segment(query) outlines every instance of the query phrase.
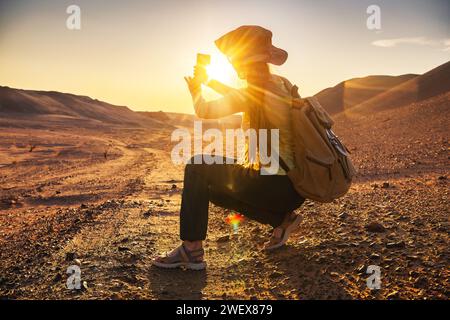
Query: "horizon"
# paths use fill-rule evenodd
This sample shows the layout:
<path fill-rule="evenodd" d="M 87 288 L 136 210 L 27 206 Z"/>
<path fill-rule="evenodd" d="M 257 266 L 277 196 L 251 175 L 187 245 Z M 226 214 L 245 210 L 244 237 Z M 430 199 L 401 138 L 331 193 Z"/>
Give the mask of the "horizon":
<path fill-rule="evenodd" d="M 288 51 L 290 57 L 283 66 L 271 68 L 273 72 L 284 76 L 299 86 L 302 97 L 312 95 L 346 80 L 375 75 L 397 76 L 407 74 L 422 74 L 447 62 L 450 49 L 450 32 L 449 28 L 450 6 L 447 1 L 434 0 L 425 4 L 417 0 L 398 2 L 378 1 L 377 5 L 381 8 L 381 30 L 369 30 L 366 25 L 366 9 L 372 2 L 351 0 L 337 4 L 330 0 L 320 4 L 309 1 L 284 1 L 276 4 L 265 1 L 240 3 L 236 11 L 237 1 L 219 2 L 196 1 L 188 4 L 180 1 L 155 2 L 131 1 L 125 5 L 117 1 L 76 1 L 81 10 L 81 30 L 68 30 L 66 26 L 68 1 L 41 0 L 20 2 L 0 1 L 0 81 L 3 86 L 25 90 L 54 91 L 86 96 L 115 105 L 126 106 L 135 111 L 161 111 L 193 114 L 193 110 L 190 96 L 182 76 L 191 75 L 197 52 L 212 54 L 213 60 L 226 60 L 214 46 L 214 39 L 242 24 L 259 24 L 273 31 L 273 44 Z M 241 85 L 230 71 L 230 66 L 223 65 L 223 69 L 228 68 L 226 80 L 233 85 Z"/>
<path fill-rule="evenodd" d="M 113 103 L 107 100 L 100 99 L 94 96 L 87 95 L 82 93 L 77 93 L 61 91 L 49 90 L 44 90 L 33 88 L 22 88 L 12 87 L 5 85 L 0 84 L 0 87 L 3 87 L 15 90 L 35 91 L 40 92 L 54 92 L 64 94 L 74 95 L 83 97 L 87 97 L 93 100 L 96 100 L 107 103 L 113 106 L 120 107 L 126 107 L 135 112 L 157 112 L 186 114 L 191 115 L 196 115 L 193 109 L 190 111 L 185 112 L 181 111 L 171 111 L 159 109 L 145 110 L 136 110 L 130 105 L 122 105 Z M 357 79 L 361 79 L 371 77 L 382 77 L 386 76 L 391 77 L 398 77 L 410 75 L 420 76 L 424 74 L 407 73 L 402 74 L 394 75 L 389 75 L 375 74 L 364 76 L 347 79 L 341 81 L 332 86 L 321 89 L 312 95 L 316 95 L 323 91 L 334 87 L 345 81 L 349 81 Z M 450 62 L 450 60 L 440 65 L 436 66 L 429 70 L 425 72 L 425 73 L 443 65 L 444 64 Z M 214 97 L 214 94 L 210 95 Z"/>

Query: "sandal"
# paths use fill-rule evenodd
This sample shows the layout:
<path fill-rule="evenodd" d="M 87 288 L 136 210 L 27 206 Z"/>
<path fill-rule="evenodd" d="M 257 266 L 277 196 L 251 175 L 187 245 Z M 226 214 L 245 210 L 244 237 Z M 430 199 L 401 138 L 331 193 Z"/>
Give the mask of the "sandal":
<path fill-rule="evenodd" d="M 183 244 L 164 256 L 156 257 L 152 262 L 153 265 L 162 268 L 166 268 L 168 269 L 184 267 L 184 268 L 192 270 L 204 270 L 206 267 L 206 262 L 203 261 L 204 250 L 203 249 L 192 250 L 188 250 Z"/>
<path fill-rule="evenodd" d="M 268 251 L 276 249 L 284 245 L 287 241 L 291 233 L 297 230 L 299 226 L 303 219 L 300 215 L 296 214 L 291 214 L 289 218 L 289 220 L 288 225 L 284 228 L 280 226 L 274 229 L 281 228 L 282 230 L 281 236 L 279 237 L 275 235 L 275 231 L 272 235 L 270 239 L 266 244 L 264 249 Z"/>

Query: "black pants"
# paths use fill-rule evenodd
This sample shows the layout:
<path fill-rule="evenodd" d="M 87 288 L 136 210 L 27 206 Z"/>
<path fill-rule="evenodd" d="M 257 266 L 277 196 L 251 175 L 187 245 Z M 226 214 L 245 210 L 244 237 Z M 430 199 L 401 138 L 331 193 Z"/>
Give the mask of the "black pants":
<path fill-rule="evenodd" d="M 304 200 L 295 190 L 287 176 L 279 175 L 261 175 L 258 171 L 246 168 L 237 164 L 226 164 L 226 159 L 224 158 L 223 164 L 194 164 L 194 158 L 186 165 L 184 177 L 184 186 L 182 198 L 180 217 L 180 239 L 190 241 L 205 240 L 207 231 L 209 202 L 221 207 L 232 210 L 258 222 L 270 225 L 275 228 L 281 224 L 286 214 L 301 206 Z"/>

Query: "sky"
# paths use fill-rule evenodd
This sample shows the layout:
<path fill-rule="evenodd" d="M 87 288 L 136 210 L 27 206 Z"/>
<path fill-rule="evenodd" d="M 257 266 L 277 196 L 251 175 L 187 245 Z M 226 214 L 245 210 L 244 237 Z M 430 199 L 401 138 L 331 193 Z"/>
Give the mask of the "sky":
<path fill-rule="evenodd" d="M 289 57 L 284 65 L 272 68 L 273 72 L 286 77 L 298 86 L 302 96 L 308 96 L 347 79 L 377 74 L 394 75 L 409 73 L 423 73 L 450 60 L 450 0 L 320 0 L 245 0 L 206 0 L 174 1 L 129 0 L 125 1 L 107 0 L 0 0 L 0 85 L 26 89 L 51 90 L 85 95 L 140 111 L 163 111 L 193 113 L 191 98 L 183 78 L 191 74 L 198 52 L 212 54 L 214 64 L 231 69 L 214 45 L 214 40 L 241 25 L 259 25 L 273 31 L 273 44 L 288 51 Z M 69 5 L 78 5 L 81 11 L 81 30 L 70 30 L 65 26 L 69 15 L 66 10 Z M 370 14 L 366 12 L 369 5 L 379 5 L 381 30 L 370 30 L 366 23 Z M 236 86 L 243 86 L 233 74 L 220 78 L 224 74 L 216 73 L 219 79 Z"/>

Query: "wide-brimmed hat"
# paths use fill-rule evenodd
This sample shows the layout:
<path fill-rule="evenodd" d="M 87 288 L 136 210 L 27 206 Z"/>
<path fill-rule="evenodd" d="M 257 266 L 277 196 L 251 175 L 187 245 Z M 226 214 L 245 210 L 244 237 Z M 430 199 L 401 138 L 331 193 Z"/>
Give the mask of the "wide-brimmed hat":
<path fill-rule="evenodd" d="M 287 60 L 288 54 L 286 51 L 272 45 L 272 32 L 262 27 L 249 25 L 251 26 L 242 26 L 234 30 L 227 33 L 215 41 L 215 43 L 219 50 L 233 60 L 250 61 L 260 61 L 277 65 L 282 65 Z"/>

